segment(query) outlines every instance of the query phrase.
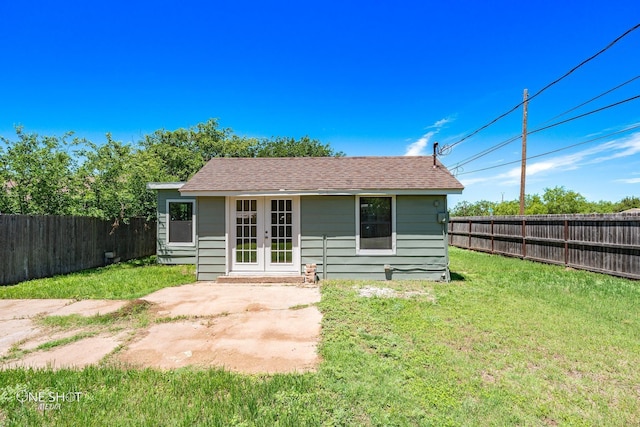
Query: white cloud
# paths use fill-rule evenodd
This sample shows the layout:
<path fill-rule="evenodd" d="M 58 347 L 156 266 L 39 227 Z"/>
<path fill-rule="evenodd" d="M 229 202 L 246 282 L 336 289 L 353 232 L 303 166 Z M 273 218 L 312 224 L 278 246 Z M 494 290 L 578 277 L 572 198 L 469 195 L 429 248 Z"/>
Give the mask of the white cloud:
<path fill-rule="evenodd" d="M 438 132 L 434 131 L 431 131 L 422 136 L 421 138 L 407 146 L 406 152 L 405 152 L 404 156 L 418 156 L 426 154 L 424 151 L 431 138 Z"/>
<path fill-rule="evenodd" d="M 460 181 L 464 186 L 468 186 L 474 184 L 483 183 L 481 182 L 486 182 L 493 179 L 493 178 L 488 177 L 478 178 L 467 178 L 462 177 L 458 178 Z"/>
<path fill-rule="evenodd" d="M 618 140 L 609 142 L 601 145 L 611 152 L 611 154 L 591 160 L 589 163 L 598 163 L 604 161 L 625 157 L 626 157 L 640 153 L 640 133 L 635 133 L 625 140 Z"/>
<path fill-rule="evenodd" d="M 432 125 L 427 127 L 426 129 L 428 129 L 435 128 L 440 129 L 446 125 L 454 120 L 452 117 L 448 117 L 437 121 Z"/>
<path fill-rule="evenodd" d="M 640 184 L 640 178 L 630 178 L 626 179 L 620 179 L 616 180 L 616 182 L 620 182 L 628 184 Z"/>
<path fill-rule="evenodd" d="M 636 133 L 627 138 L 608 142 L 574 153 L 567 155 L 548 158 L 542 161 L 530 162 L 527 165 L 527 177 L 533 176 L 548 171 L 559 172 L 579 169 L 584 166 L 629 156 L 640 153 L 640 133 Z M 521 168 L 517 166 L 504 173 L 493 176 L 497 180 L 513 180 L 520 178 Z M 601 156 L 605 151 L 608 155 Z"/>
<path fill-rule="evenodd" d="M 410 144 L 406 147 L 405 156 L 420 156 L 426 154 L 425 150 L 430 142 L 432 137 L 438 133 L 445 125 L 453 121 L 455 119 L 448 117 L 437 121 L 433 124 L 427 127 L 426 129 L 436 129 L 426 133 L 416 141 Z"/>
<path fill-rule="evenodd" d="M 558 168 L 565 167 L 565 170 L 575 168 L 572 157 L 573 156 L 566 156 L 553 159 L 531 163 L 527 163 L 526 170 L 527 177 L 542 173 L 546 171 L 557 170 Z M 494 178 L 498 178 L 508 184 L 520 183 L 521 173 L 521 167 L 517 166 L 504 173 L 498 175 Z"/>
<path fill-rule="evenodd" d="M 548 156 L 527 160 L 527 183 L 537 182 L 549 185 L 550 176 L 567 171 L 584 169 L 583 173 L 592 175 L 591 168 L 602 163 L 614 169 L 627 158 L 634 156 L 631 160 L 635 162 L 640 154 L 640 131 L 630 135 L 596 145 L 577 152 L 564 155 Z M 493 191 L 498 187 L 516 187 L 520 185 L 521 166 L 517 164 L 500 174 L 495 170 L 486 170 L 484 177 L 479 174 L 467 175 L 463 174 L 457 178 L 470 190 L 470 186 L 477 185 L 476 191 Z M 629 172 L 629 178 L 622 178 L 614 181 L 623 184 L 636 185 L 640 184 L 640 172 Z M 564 182 L 560 175 L 553 180 L 553 185 Z M 583 178 L 599 180 L 603 179 L 594 175 Z"/>

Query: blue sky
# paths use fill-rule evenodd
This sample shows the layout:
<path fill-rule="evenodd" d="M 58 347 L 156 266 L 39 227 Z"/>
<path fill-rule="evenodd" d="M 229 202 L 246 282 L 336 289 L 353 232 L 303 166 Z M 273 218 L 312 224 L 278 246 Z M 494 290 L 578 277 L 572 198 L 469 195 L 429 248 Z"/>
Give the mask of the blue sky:
<path fill-rule="evenodd" d="M 134 142 L 153 130 L 187 127 L 214 117 L 240 135 L 263 137 L 308 135 L 350 155 L 384 155 L 431 154 L 433 142 L 452 144 L 521 102 L 524 88 L 533 94 L 640 22 L 640 4 L 637 0 L 581 1 L 333 1 L 164 1 L 144 2 L 18 1 L 0 0 L 0 136 L 13 137 L 15 125 L 23 125 L 26 131 L 49 135 L 71 131 L 100 143 L 107 131 L 123 142 Z M 542 193 L 544 188 L 562 185 L 593 200 L 617 200 L 630 195 L 640 196 L 640 128 L 624 130 L 640 124 L 640 99 L 528 136 L 528 154 L 532 156 L 580 143 L 572 148 L 528 161 L 527 193 Z M 640 94 L 640 78 L 560 118 L 551 118 L 640 75 L 640 28 L 529 103 L 529 130 L 582 114 Z M 478 172 L 473 171 L 520 159 L 520 140 L 515 141 L 460 168 L 458 178 L 467 186 L 463 195 L 452 197 L 451 205 L 459 201 L 517 199 L 519 192 L 519 164 L 514 164 Z M 518 110 L 451 149 L 441 162 L 451 168 L 476 154 L 521 133 L 522 109 Z"/>

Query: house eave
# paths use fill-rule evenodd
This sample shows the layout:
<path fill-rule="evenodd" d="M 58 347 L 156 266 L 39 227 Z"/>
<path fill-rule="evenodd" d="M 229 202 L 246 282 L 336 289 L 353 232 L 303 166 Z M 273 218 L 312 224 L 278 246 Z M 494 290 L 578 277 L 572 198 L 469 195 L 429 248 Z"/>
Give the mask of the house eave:
<path fill-rule="evenodd" d="M 150 182 L 145 186 L 149 190 L 178 190 L 182 188 L 186 183 L 184 182 Z"/>
<path fill-rule="evenodd" d="M 263 191 L 217 191 L 195 190 L 179 190 L 183 196 L 206 197 L 259 197 L 263 196 L 268 197 L 297 196 L 342 196 L 367 195 L 437 195 L 462 194 L 462 189 L 456 189 L 357 189 L 335 190 L 284 190 L 275 191 L 271 190 Z"/>

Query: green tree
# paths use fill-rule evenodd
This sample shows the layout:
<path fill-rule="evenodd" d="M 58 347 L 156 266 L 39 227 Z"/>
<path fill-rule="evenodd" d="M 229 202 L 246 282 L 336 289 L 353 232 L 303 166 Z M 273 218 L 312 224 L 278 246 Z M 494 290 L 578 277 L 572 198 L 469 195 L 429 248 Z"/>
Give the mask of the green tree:
<path fill-rule="evenodd" d="M 9 194 L 11 184 L 9 180 L 9 176 L 8 169 L 6 166 L 6 161 L 3 147 L 0 145 L 0 213 L 11 213 L 10 205 L 11 205 Z"/>
<path fill-rule="evenodd" d="M 150 182 L 160 182 L 167 181 L 171 178 L 165 175 L 164 165 L 160 159 L 145 150 L 137 150 L 132 156 L 128 173 L 127 187 L 132 196 L 130 200 L 130 211 L 132 216 L 138 216 L 145 217 L 150 220 L 156 218 L 157 212 L 157 201 L 155 192 L 147 190 L 146 185 Z"/>
<path fill-rule="evenodd" d="M 494 212 L 495 215 L 519 215 L 519 201 L 515 200 L 505 201 L 498 203 Z"/>
<path fill-rule="evenodd" d="M 549 213 L 548 207 L 543 200 L 538 194 L 531 195 L 525 195 L 525 215 L 541 215 Z M 518 202 L 518 214 L 519 212 L 519 200 Z"/>
<path fill-rule="evenodd" d="M 482 200 L 471 204 L 465 201 L 459 202 L 450 212 L 450 216 L 487 216 L 495 213 L 496 203 L 486 200 Z"/>
<path fill-rule="evenodd" d="M 78 171 L 77 176 L 79 183 L 77 195 L 76 214 L 93 216 L 106 219 L 113 220 L 115 225 L 121 221 L 137 214 L 132 208 L 136 196 L 131 190 L 130 182 L 132 170 L 135 166 L 133 149 L 129 146 L 113 140 L 110 134 L 106 134 L 107 142 L 101 146 L 86 140 L 86 147 L 76 153 L 86 159 Z"/>
<path fill-rule="evenodd" d="M 331 148 L 329 144 L 323 144 L 318 140 L 309 138 L 307 135 L 297 140 L 293 138 L 277 137 L 260 141 L 255 152 L 255 157 L 320 157 L 345 156 L 343 152 L 336 152 Z"/>
<path fill-rule="evenodd" d="M 306 136 L 299 139 L 282 137 L 276 137 L 269 139 L 260 139 L 236 136 L 230 128 L 220 128 L 217 119 L 212 119 L 187 129 L 182 128 L 174 131 L 158 130 L 144 138 L 140 145 L 148 152 L 162 161 L 164 174 L 167 180 L 174 181 L 185 181 L 202 168 L 207 161 L 215 157 L 306 157 L 339 156 L 344 154 L 340 152 L 336 152 L 327 144 L 323 144 L 319 141 Z"/>
<path fill-rule="evenodd" d="M 602 200 L 597 202 L 587 202 L 587 213 L 613 213 L 617 212 L 617 207 L 616 203 Z"/>
<path fill-rule="evenodd" d="M 545 191 L 542 197 L 547 208 L 548 214 L 561 214 L 582 213 L 586 213 L 589 207 L 586 198 L 580 194 L 571 190 L 567 190 L 562 186 L 557 186 L 553 188 L 545 188 Z"/>
<path fill-rule="evenodd" d="M 622 211 L 634 208 L 640 208 L 640 198 L 635 196 L 629 196 L 624 198 L 615 204 L 614 212 L 622 212 Z"/>
<path fill-rule="evenodd" d="M 2 195 L 0 199 L 0 208 L 6 213 L 29 214 L 68 214 L 72 212 L 73 176 L 76 166 L 75 160 L 67 151 L 72 145 L 66 140 L 73 135 L 70 131 L 61 138 L 25 133 L 20 125 L 16 129 L 17 140 L 12 141 L 4 137 L 0 137 L 0 142 L 7 148 L 0 153 L 0 178 L 2 182 Z"/>
<path fill-rule="evenodd" d="M 116 224 L 134 216 L 144 216 L 150 219 L 156 216 L 156 195 L 146 189 L 147 182 L 164 181 L 186 181 L 212 157 L 303 156 L 321 156 L 344 155 L 333 151 L 329 145 L 306 137 L 299 139 L 278 137 L 270 139 L 259 139 L 236 136 L 230 129 L 220 128 L 216 118 L 189 128 L 172 131 L 158 130 L 147 136 L 135 146 L 116 141 L 108 133 L 106 143 L 100 144 L 76 138 L 68 142 L 71 132 L 61 138 L 47 137 L 24 133 L 21 127 L 16 128 L 17 142 L 0 137 L 0 212 L 28 214 L 72 214 L 93 216 L 111 220 Z"/>
<path fill-rule="evenodd" d="M 214 157 L 254 157 L 257 140 L 246 139 L 231 135 L 231 129 L 220 129 L 216 119 L 211 119 L 204 123 L 200 123 L 193 127 L 186 129 L 181 128 L 174 131 L 158 130 L 150 135 L 146 135 L 141 143 L 142 147 L 152 155 L 161 160 L 163 164 L 163 175 L 172 181 L 185 181 L 202 168 L 207 161 Z"/>
<path fill-rule="evenodd" d="M 542 198 L 539 194 L 525 195 L 525 215 L 588 213 L 614 213 L 633 208 L 640 208 L 640 198 L 633 196 L 627 197 L 617 202 L 604 201 L 592 202 L 587 201 L 585 197 L 576 192 L 568 190 L 562 187 L 546 188 Z M 490 215 L 492 210 L 494 215 L 501 215 L 510 216 L 519 214 L 519 200 L 513 200 L 497 203 L 486 201 L 481 201 L 471 204 L 465 201 L 459 202 L 450 212 L 452 216 L 479 216 Z"/>

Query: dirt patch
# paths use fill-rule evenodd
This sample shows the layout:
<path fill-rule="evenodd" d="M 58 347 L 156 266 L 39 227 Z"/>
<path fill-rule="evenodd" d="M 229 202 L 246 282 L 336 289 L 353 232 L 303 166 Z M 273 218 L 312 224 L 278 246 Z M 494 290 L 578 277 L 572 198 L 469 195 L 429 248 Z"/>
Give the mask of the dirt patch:
<path fill-rule="evenodd" d="M 427 292 L 423 291 L 398 291 L 393 289 L 387 288 L 383 288 L 368 286 L 369 287 L 357 288 L 359 296 L 369 298 L 373 297 L 386 298 L 402 298 L 425 297 L 431 302 L 435 302 L 435 296 Z"/>
<path fill-rule="evenodd" d="M 150 307 L 154 303 L 141 299 L 137 299 L 135 300 L 129 301 L 124 304 L 116 311 L 111 312 L 106 315 L 114 319 L 121 319 L 129 317 L 142 312 Z"/>
<path fill-rule="evenodd" d="M 246 308 L 245 311 L 250 312 L 254 312 L 268 310 L 268 307 L 265 306 L 261 304 L 255 303 L 251 303 L 253 304 L 249 304 Z"/>

